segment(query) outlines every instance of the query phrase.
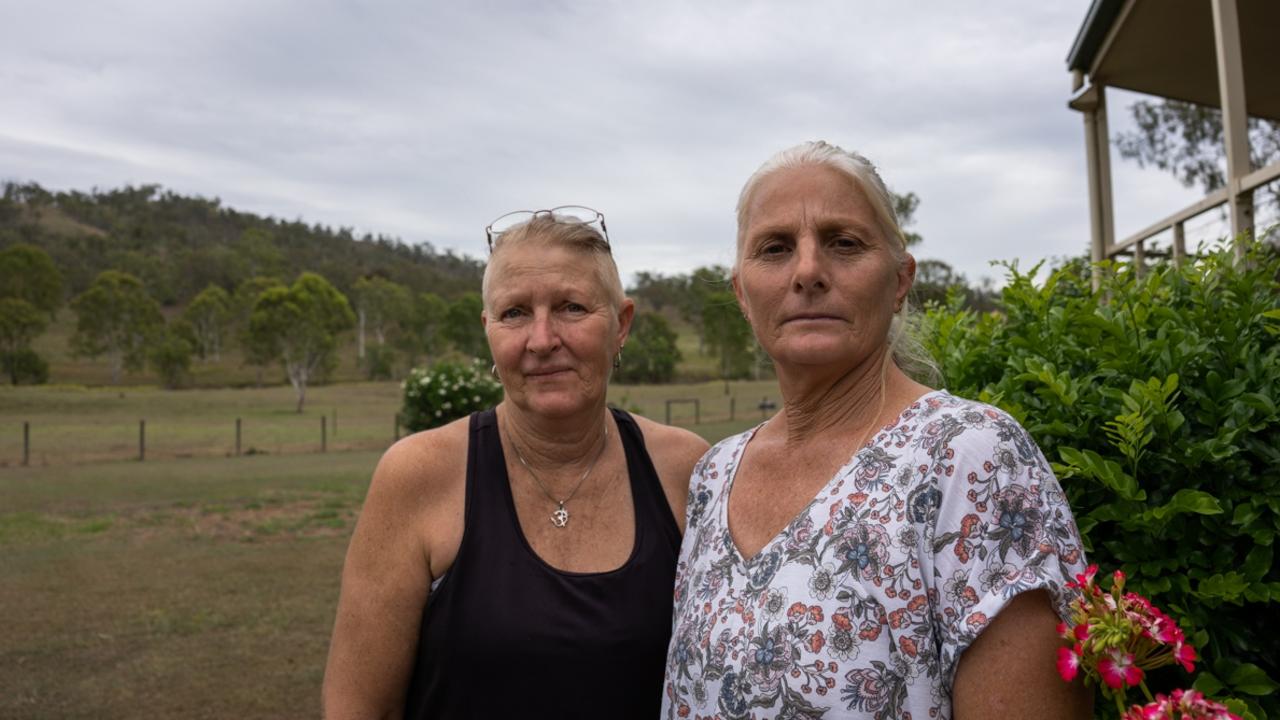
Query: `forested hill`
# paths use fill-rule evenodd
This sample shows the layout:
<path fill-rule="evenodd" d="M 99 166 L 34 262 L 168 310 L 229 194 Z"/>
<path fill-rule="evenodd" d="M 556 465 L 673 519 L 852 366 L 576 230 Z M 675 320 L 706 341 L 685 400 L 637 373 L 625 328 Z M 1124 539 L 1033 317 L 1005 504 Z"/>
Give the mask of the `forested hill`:
<path fill-rule="evenodd" d="M 439 253 L 429 244 L 410 245 L 382 235 L 355 237 L 351 230 L 258 216 L 224 207 L 218 199 L 186 196 L 152 185 L 86 193 L 77 191 L 53 192 L 34 184 L 6 183 L 0 202 L 0 250 L 21 241 L 44 248 L 61 271 L 68 298 L 84 291 L 102 270 L 122 270 L 140 278 L 156 300 L 167 306 L 183 306 L 211 282 L 230 292 L 252 276 L 271 276 L 290 283 L 302 271 L 318 272 L 345 293 L 362 277 L 379 275 L 417 292 L 430 291 L 448 299 L 480 287 L 482 263 L 450 252 Z"/>

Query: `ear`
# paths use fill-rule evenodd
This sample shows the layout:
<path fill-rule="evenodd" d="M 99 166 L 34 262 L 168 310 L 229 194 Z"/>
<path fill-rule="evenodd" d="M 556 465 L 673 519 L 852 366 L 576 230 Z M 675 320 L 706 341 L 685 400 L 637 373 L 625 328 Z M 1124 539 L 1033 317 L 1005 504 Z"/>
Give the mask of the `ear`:
<path fill-rule="evenodd" d="M 731 275 L 730 279 L 732 288 L 740 309 L 750 325 L 751 322 L 750 311 L 744 293 L 742 289 L 739 275 L 736 268 L 731 271 Z"/>
<path fill-rule="evenodd" d="M 898 286 L 895 295 L 895 306 L 901 307 L 907 296 L 914 282 L 916 271 L 916 262 L 914 257 L 909 253 L 905 253 L 905 256 L 898 269 Z"/>
<path fill-rule="evenodd" d="M 482 327 L 487 329 L 488 320 L 487 315 L 487 311 L 482 310 L 481 317 Z"/>
<path fill-rule="evenodd" d="M 624 298 L 623 302 L 618 312 L 618 320 L 617 347 L 620 350 L 628 338 L 635 314 L 635 304 L 633 300 L 629 298 Z"/>

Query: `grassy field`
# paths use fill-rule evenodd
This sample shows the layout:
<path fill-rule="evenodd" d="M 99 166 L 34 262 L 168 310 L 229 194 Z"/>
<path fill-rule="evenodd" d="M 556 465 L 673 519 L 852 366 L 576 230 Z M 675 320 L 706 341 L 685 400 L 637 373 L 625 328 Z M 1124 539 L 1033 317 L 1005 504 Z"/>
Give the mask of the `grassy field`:
<path fill-rule="evenodd" d="M 164 391 L 149 387 L 106 388 L 46 387 L 0 388 L 0 608 L 6 623 L 0 635 L 0 718 L 136 718 L 140 717 L 243 718 L 315 717 L 346 544 L 379 453 L 391 442 L 399 396 L 398 383 L 354 383 L 313 388 L 306 413 L 294 414 L 290 388 Z M 668 399 L 699 399 L 702 423 L 696 424 L 691 404 L 673 405 L 671 418 L 714 441 L 760 421 L 759 398 L 778 399 L 775 382 L 724 383 L 613 387 L 611 401 L 663 421 Z M 21 468 L 21 422 L 32 425 L 32 465 Z M 242 446 L 255 454 L 231 458 L 235 416 L 244 419 Z M 147 461 L 136 462 L 138 418 L 147 418 Z M 319 416 L 330 417 L 329 453 L 319 455 Z M 737 398 L 733 420 L 729 419 L 729 399 Z"/>
<path fill-rule="evenodd" d="M 397 382 L 335 384 L 310 388 L 304 414 L 294 412 L 293 390 L 285 385 L 265 388 L 162 390 L 154 387 L 88 388 L 76 386 L 0 387 L 0 467 L 20 465 L 23 451 L 23 422 L 30 424 L 30 464 L 35 466 L 136 459 L 139 451 L 139 420 L 146 420 L 146 458 L 230 457 L 235 451 L 235 419 L 241 418 L 241 453 L 278 455 L 318 452 L 321 444 L 321 416 L 325 417 L 328 450 L 380 450 L 393 442 L 401 392 Z M 762 418 L 758 406 L 763 397 L 778 402 L 776 381 L 732 382 L 726 395 L 724 383 L 715 381 L 688 385 L 611 386 L 610 401 L 664 423 L 667 418 L 667 400 L 698 400 L 698 406 L 685 402 L 671 404 L 671 423 L 690 427 L 713 440 L 745 427 L 744 422 Z"/>
<path fill-rule="evenodd" d="M 0 718 L 138 718 L 143 717 L 242 718 L 316 717 L 318 692 L 346 542 L 376 457 L 376 451 L 285 457 L 256 457 L 7 469 L 0 474 L 0 602 L 6 621 L 0 644 Z"/>

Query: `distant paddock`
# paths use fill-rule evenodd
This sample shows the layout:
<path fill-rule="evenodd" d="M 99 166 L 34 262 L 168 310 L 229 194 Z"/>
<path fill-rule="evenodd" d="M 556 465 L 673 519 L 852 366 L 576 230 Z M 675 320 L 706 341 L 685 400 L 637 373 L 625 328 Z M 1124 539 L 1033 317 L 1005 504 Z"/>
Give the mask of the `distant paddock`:
<path fill-rule="evenodd" d="M 45 386 L 0 387 L 0 468 L 20 466 L 24 458 L 24 427 L 26 423 L 26 458 L 30 466 L 138 460 L 141 451 L 147 461 L 163 459 L 229 457 L 237 453 L 236 419 L 240 419 L 239 454 L 294 455 L 325 451 L 382 450 L 396 438 L 400 393 L 398 382 L 359 382 L 310 387 L 304 413 L 294 413 L 294 393 L 288 385 L 259 388 L 162 390 L 152 386 L 115 387 Z M 776 381 L 708 382 L 693 384 L 611 386 L 610 403 L 663 422 L 688 427 L 712 442 L 742 430 L 762 420 L 761 401 L 779 402 Z M 145 421 L 145 433 L 140 438 L 140 421 Z M 696 404 L 669 400 L 698 400 Z"/>

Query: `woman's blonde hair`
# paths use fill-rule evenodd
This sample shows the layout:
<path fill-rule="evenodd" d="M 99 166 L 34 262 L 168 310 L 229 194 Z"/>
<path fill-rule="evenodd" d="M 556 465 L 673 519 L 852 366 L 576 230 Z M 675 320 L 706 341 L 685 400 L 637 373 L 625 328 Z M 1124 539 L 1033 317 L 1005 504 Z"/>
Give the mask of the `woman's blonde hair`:
<path fill-rule="evenodd" d="M 819 140 L 802 143 L 776 153 L 757 169 L 743 186 L 737 205 L 737 251 L 734 269 L 735 275 L 741 261 L 751 199 L 764 179 L 776 172 L 787 169 L 810 166 L 828 167 L 848 177 L 867 199 L 894 258 L 901 264 L 907 260 L 907 241 L 894 208 L 893 197 L 872 162 L 860 154 Z M 904 299 L 901 309 L 895 313 L 888 335 L 890 356 L 900 369 L 916 380 L 935 385 L 941 376 L 934 360 L 914 334 L 915 315 L 908 299 Z"/>
<path fill-rule="evenodd" d="M 600 232 L 588 224 L 558 221 L 549 215 L 539 215 L 526 222 L 513 227 L 494 238 L 489 262 L 486 266 L 482 282 L 482 296 L 488 306 L 492 267 L 504 248 L 526 244 L 535 244 L 545 247 L 561 247 L 594 256 L 597 266 L 597 277 L 615 311 L 620 310 L 625 298 L 623 286 L 608 242 Z"/>

